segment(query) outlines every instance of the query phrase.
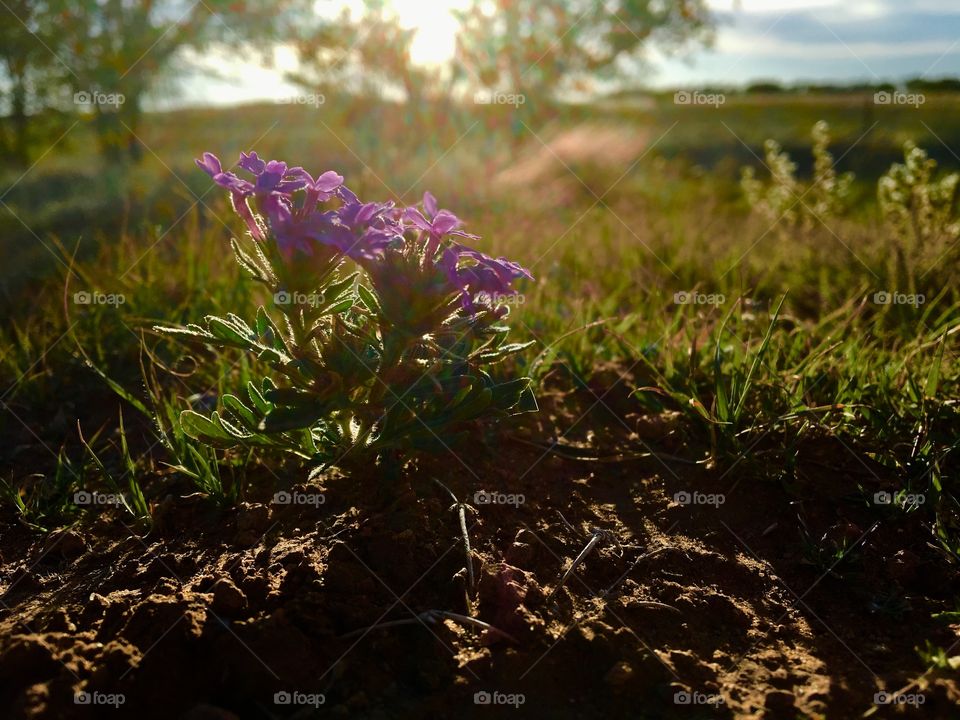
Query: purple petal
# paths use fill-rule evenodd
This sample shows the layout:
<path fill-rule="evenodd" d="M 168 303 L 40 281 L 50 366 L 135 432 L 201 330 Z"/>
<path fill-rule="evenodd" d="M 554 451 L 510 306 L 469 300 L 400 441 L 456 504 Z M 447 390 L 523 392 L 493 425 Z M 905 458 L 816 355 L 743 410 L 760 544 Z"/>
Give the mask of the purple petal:
<path fill-rule="evenodd" d="M 423 198 L 423 206 L 428 216 L 432 219 L 437 215 L 438 209 L 438 205 L 435 197 L 428 191 L 425 191 Z"/>
<path fill-rule="evenodd" d="M 420 229 L 428 232 L 432 231 L 432 224 L 424 217 L 420 211 L 415 208 L 411 207 L 404 210 L 404 218 L 411 222 Z"/>
<path fill-rule="evenodd" d="M 258 157 L 257 152 L 252 152 L 248 154 L 241 152 L 241 157 L 237 164 L 243 169 L 255 175 L 259 175 L 262 174 L 266 167 L 266 163 Z"/>
<path fill-rule="evenodd" d="M 341 185 L 338 189 L 338 193 L 345 205 L 352 205 L 359 204 L 359 200 L 356 194 L 355 194 L 345 186 Z"/>
<path fill-rule="evenodd" d="M 330 193 L 342 186 L 344 177 L 333 171 L 326 171 L 317 178 L 312 184 L 314 188 L 326 193 Z"/>
<path fill-rule="evenodd" d="M 454 215 L 446 210 L 440 210 L 433 218 L 432 224 L 434 233 L 441 236 L 445 235 L 458 228 L 463 223 Z"/>
<path fill-rule="evenodd" d="M 253 192 L 254 185 L 248 181 L 240 178 L 234 174 L 229 172 L 225 172 L 212 177 L 215 183 L 235 193 L 241 194 L 245 196 Z"/>
<path fill-rule="evenodd" d="M 262 173 L 259 174 L 256 181 L 256 191 L 259 193 L 267 193 L 276 190 L 281 182 L 286 171 L 286 164 L 281 162 L 274 161 L 270 161 L 265 167 Z"/>
<path fill-rule="evenodd" d="M 198 167 L 205 172 L 212 178 L 222 173 L 222 167 L 218 158 L 210 152 L 204 152 L 201 159 L 196 159 L 195 162 Z"/>

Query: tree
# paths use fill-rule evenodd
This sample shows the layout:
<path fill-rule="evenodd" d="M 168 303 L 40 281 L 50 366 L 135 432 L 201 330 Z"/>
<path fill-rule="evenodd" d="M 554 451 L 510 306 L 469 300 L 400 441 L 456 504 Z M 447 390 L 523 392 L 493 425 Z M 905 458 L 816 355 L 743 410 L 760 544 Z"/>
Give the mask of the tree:
<path fill-rule="evenodd" d="M 52 130 L 46 123 L 38 123 L 29 116 L 35 116 L 51 103 L 68 72 L 50 48 L 58 44 L 57 29 L 49 12 L 49 4 L 32 0 L 7 0 L 0 9 L 0 96 L 5 122 L 0 125 L 0 154 L 20 167 L 28 164 L 33 146 L 45 140 Z"/>
<path fill-rule="evenodd" d="M 144 96 L 185 48 L 201 50 L 217 42 L 229 42 L 235 53 L 243 53 L 246 47 L 267 48 L 307 0 L 203 0 L 55 0 L 50 5 L 63 38 L 60 48 L 64 62 L 70 69 L 69 79 L 75 103 L 91 107 L 102 152 L 112 160 L 127 155 L 136 159 L 141 151 L 136 135 L 140 125 Z"/>
<path fill-rule="evenodd" d="M 461 77 L 480 89 L 525 96 L 527 109 L 537 100 L 551 99 L 573 91 L 589 91 L 600 78 L 615 81 L 635 72 L 644 50 L 651 41 L 671 50 L 689 40 L 709 37 L 711 18 L 705 0 L 492 0 L 475 0 L 469 8 L 457 14 L 463 27 L 457 42 L 456 69 Z"/>
<path fill-rule="evenodd" d="M 411 59 L 411 47 L 416 30 L 401 27 L 396 16 L 387 11 L 381 0 L 365 0 L 359 14 L 355 15 L 345 7 L 336 19 L 322 18 L 298 33 L 294 40 L 299 66 L 297 71 L 287 75 L 289 79 L 308 90 L 334 94 L 373 95 L 379 97 L 402 94 L 410 104 L 415 104 L 423 99 L 436 78 L 434 73 L 413 63 Z"/>

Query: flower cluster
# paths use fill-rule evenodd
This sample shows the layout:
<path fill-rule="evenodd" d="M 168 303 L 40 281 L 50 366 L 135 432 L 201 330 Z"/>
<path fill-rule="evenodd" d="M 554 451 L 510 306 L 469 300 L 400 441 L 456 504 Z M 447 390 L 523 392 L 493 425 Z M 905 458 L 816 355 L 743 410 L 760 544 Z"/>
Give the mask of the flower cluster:
<path fill-rule="evenodd" d="M 245 222 L 252 237 L 260 242 L 272 237 L 280 251 L 288 261 L 297 253 L 311 256 L 320 253 L 334 263 L 347 256 L 368 269 L 387 258 L 404 256 L 412 250 L 419 256 L 423 268 L 440 267 L 445 275 L 449 290 L 461 295 L 463 307 L 473 312 L 477 298 L 506 296 L 515 293 L 514 282 L 522 278 L 533 279 L 528 270 L 504 258 L 494 258 L 463 244 L 459 239 L 476 240 L 477 236 L 462 232 L 463 222 L 449 210 L 439 208 L 434 196 L 426 191 L 421 207 L 397 208 L 393 202 L 363 202 L 343 184 L 344 176 L 328 170 L 315 179 L 301 167 L 290 167 L 282 161 L 263 161 L 256 152 L 242 153 L 237 165 L 254 177 L 252 181 L 223 170 L 220 160 L 209 152 L 195 163 L 217 183 L 229 191 L 234 209 Z M 253 199 L 259 217 L 250 209 Z"/>
<path fill-rule="evenodd" d="M 188 343 L 247 352 L 260 377 L 241 391 L 222 395 L 218 410 L 206 415 L 189 408 L 180 415 L 183 434 L 214 447 L 240 447 L 289 452 L 321 468 L 333 464 L 369 468 L 371 461 L 396 467 L 404 454 L 416 451 L 443 451 L 471 436 L 467 424 L 488 417 L 496 418 L 537 409 L 529 378 L 504 378 L 491 367 L 533 343 L 507 343 L 508 296 L 516 294 L 516 281 L 533 278 L 525 268 L 506 259 L 492 257 L 467 245 L 478 238 L 465 232 L 461 220 L 427 192 L 417 207 L 399 207 L 392 202 L 362 202 L 332 170 L 315 177 L 302 168 L 242 153 L 238 173 L 226 170 L 216 155 L 205 153 L 196 164 L 227 192 L 250 237 L 231 241 L 239 266 L 268 289 L 271 301 L 258 308 L 252 323 L 235 313 L 204 318 L 204 325 L 156 328 L 162 333 Z"/>

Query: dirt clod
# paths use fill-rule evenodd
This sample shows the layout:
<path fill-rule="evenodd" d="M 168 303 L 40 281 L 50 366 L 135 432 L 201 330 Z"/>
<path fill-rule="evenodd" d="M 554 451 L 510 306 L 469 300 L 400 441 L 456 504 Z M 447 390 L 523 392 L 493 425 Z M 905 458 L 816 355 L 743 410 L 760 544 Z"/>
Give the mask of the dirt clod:
<path fill-rule="evenodd" d="M 217 613 L 229 617 L 238 617 L 247 609 L 247 599 L 242 590 L 235 585 L 231 579 L 223 577 L 216 581 L 211 588 L 213 596 L 212 608 Z"/>

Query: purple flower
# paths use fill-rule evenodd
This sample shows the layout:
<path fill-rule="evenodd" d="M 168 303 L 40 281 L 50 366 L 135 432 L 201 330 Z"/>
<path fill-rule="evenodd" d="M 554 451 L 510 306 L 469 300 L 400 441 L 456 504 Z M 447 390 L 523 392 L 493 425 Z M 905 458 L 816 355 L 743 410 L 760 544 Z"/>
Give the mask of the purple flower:
<path fill-rule="evenodd" d="M 312 256 L 317 244 L 357 261 L 371 260 L 381 256 L 386 248 L 400 237 L 397 231 L 389 227 L 377 227 L 359 226 L 360 231 L 341 222 L 336 211 L 322 212 L 315 210 L 305 215 L 294 215 L 281 204 L 276 213 L 269 215 L 270 226 L 280 248 L 286 252 L 297 250 Z"/>
<path fill-rule="evenodd" d="M 214 182 L 230 191 L 233 208 L 245 222 L 254 238 L 264 240 L 263 229 L 251 210 L 248 200 L 251 196 L 256 199 L 258 210 L 267 216 L 271 230 L 277 238 L 281 249 L 304 248 L 304 242 L 314 224 L 310 217 L 318 202 L 332 198 L 344 179 L 333 171 L 325 172 L 315 180 L 301 167 L 290 168 L 282 161 L 263 161 L 256 152 L 242 153 L 237 165 L 255 177 L 253 182 L 242 178 L 231 172 L 224 172 L 218 158 L 210 153 L 204 153 L 201 159 L 196 160 L 197 166 L 211 177 Z M 306 195 L 303 206 L 294 219 L 292 197 L 293 193 L 306 188 Z"/>
<path fill-rule="evenodd" d="M 344 177 L 333 171 L 326 171 L 314 180 L 308 173 L 303 172 L 307 182 L 305 186 L 307 192 L 304 204 L 304 210 L 312 209 L 319 202 L 324 202 L 334 197 L 342 186 Z"/>
<path fill-rule="evenodd" d="M 407 220 L 427 238 L 424 253 L 427 265 L 432 264 L 444 240 L 449 237 L 477 238 L 460 230 L 463 224 L 452 212 L 439 208 L 435 197 L 429 192 L 424 193 L 421 210 L 414 207 L 400 209 L 392 202 L 363 202 L 343 183 L 344 177 L 333 171 L 327 171 L 315 178 L 301 167 L 289 167 L 285 162 L 261 159 L 256 152 L 241 153 L 237 166 L 254 177 L 252 181 L 225 170 L 216 155 L 206 152 L 195 163 L 218 184 L 229 191 L 234 209 L 247 225 L 254 239 L 265 240 L 267 227 L 280 251 L 289 258 L 295 252 L 311 255 L 322 248 L 332 262 L 345 255 L 360 263 L 378 260 L 378 272 L 399 272 L 390 259 L 403 248 Z M 464 307 L 473 312 L 475 296 L 480 293 L 496 296 L 514 293 L 513 283 L 522 278 L 533 279 L 526 269 L 503 258 L 495 258 L 452 241 L 442 252 L 438 263 L 449 283 L 461 293 Z M 323 211 L 319 205 L 335 197 L 340 199 L 339 208 Z M 252 197 L 261 216 L 254 215 L 248 202 Z M 303 198 L 294 198 L 302 190 Z"/>
<path fill-rule="evenodd" d="M 240 178 L 233 173 L 223 171 L 219 159 L 211 153 L 205 152 L 201 159 L 195 160 L 197 166 L 211 177 L 215 183 L 229 190 L 231 194 L 231 203 L 235 211 L 245 222 L 253 237 L 258 240 L 264 239 L 262 231 L 247 203 L 247 198 L 253 189 L 253 184 Z"/>
<path fill-rule="evenodd" d="M 208 174 L 211 178 L 215 178 L 218 175 L 222 174 L 222 167 L 218 158 L 210 152 L 204 152 L 201 159 L 196 159 L 195 162 L 199 168 Z"/>
<path fill-rule="evenodd" d="M 336 235 L 331 237 L 328 242 L 334 243 L 339 250 L 356 261 L 377 259 L 383 256 L 384 252 L 392 245 L 403 239 L 396 231 L 388 228 L 369 227 L 358 236 L 348 230 L 347 233 L 340 232 Z"/>
<path fill-rule="evenodd" d="M 531 273 L 520 265 L 503 257 L 495 258 L 457 243 L 445 250 L 441 256 L 440 265 L 450 283 L 461 291 L 463 307 L 473 313 L 475 296 L 482 293 L 495 297 L 517 293 L 512 284 L 522 278 L 533 280 Z M 460 265 L 466 259 L 467 265 Z"/>
<path fill-rule="evenodd" d="M 341 185 L 337 192 L 342 201 L 342 205 L 335 213 L 340 226 L 349 232 L 349 238 L 342 231 L 338 231 L 333 240 L 342 252 L 356 260 L 371 260 L 381 257 L 390 246 L 402 243 L 403 227 L 398 218 L 393 201 L 382 203 L 373 202 L 364 203 L 349 189 Z"/>
<path fill-rule="evenodd" d="M 426 214 L 422 213 L 415 207 L 409 207 L 404 212 L 404 217 L 427 234 L 427 242 L 425 250 L 425 255 L 428 260 L 432 260 L 440 246 L 442 239 L 449 234 L 474 239 L 478 237 L 459 231 L 463 224 L 461 220 L 451 212 L 445 209 L 439 209 L 435 197 L 428 191 L 424 193 L 422 205 Z"/>
<path fill-rule="evenodd" d="M 391 201 L 384 203 L 371 202 L 367 203 L 361 202 L 355 194 L 343 185 L 339 190 L 339 195 L 343 203 L 338 211 L 338 217 L 343 224 L 353 229 L 358 230 L 371 225 L 381 227 L 388 224 L 396 224 L 392 217 L 392 212 L 395 204 Z"/>
<path fill-rule="evenodd" d="M 253 237 L 258 240 L 264 239 L 262 231 L 247 203 L 247 198 L 253 189 L 253 185 L 232 173 L 223 171 L 219 159 L 211 153 L 205 151 L 201 159 L 195 160 L 197 166 L 211 177 L 215 183 L 229 190 L 231 194 L 231 202 L 235 211 L 245 222 Z"/>
<path fill-rule="evenodd" d="M 241 152 L 241 158 L 237 163 L 241 168 L 257 177 L 254 185 L 250 186 L 250 192 L 259 195 L 274 193 L 288 194 L 305 187 L 308 181 L 313 179 L 300 167 L 288 168 L 285 162 L 273 160 L 266 162 L 259 158 L 255 151 L 248 154 Z"/>

